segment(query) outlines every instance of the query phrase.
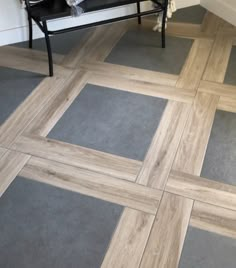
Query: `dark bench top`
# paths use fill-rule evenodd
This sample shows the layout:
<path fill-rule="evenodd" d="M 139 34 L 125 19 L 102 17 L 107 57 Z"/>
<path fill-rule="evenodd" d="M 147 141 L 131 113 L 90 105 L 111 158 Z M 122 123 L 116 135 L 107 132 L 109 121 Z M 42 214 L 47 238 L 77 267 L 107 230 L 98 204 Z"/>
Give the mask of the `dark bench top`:
<path fill-rule="evenodd" d="M 36 19 L 41 21 L 45 20 L 49 20 L 58 18 L 70 16 L 71 14 L 71 10 L 69 6 L 67 5 L 65 0 L 46 0 L 46 1 L 36 4 L 35 5 L 31 7 L 31 16 Z M 80 5 L 84 10 L 84 12 L 89 12 L 96 11 L 109 8 L 116 7 L 129 4 L 137 3 L 137 0 L 85 0 L 85 1 L 80 4 Z M 140 2 L 149 1 L 147 0 L 140 0 Z"/>

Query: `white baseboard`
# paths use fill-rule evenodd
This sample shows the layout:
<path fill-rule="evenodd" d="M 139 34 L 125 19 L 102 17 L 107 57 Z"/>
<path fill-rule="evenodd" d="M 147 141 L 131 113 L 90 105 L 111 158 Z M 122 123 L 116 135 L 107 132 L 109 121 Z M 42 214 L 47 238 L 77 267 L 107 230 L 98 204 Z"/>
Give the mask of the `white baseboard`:
<path fill-rule="evenodd" d="M 200 0 L 176 0 L 176 4 L 178 9 L 180 9 L 186 7 L 197 5 L 201 4 L 200 3 Z"/>
<path fill-rule="evenodd" d="M 234 0 L 201 0 L 201 4 L 202 6 L 223 19 L 228 22 L 236 26 L 236 1 Z"/>

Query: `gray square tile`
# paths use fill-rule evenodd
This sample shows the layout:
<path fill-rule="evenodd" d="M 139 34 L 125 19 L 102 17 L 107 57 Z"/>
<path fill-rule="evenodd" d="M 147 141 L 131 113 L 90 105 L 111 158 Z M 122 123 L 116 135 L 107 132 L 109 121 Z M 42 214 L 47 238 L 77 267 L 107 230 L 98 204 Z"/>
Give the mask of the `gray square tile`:
<path fill-rule="evenodd" d="M 48 137 L 54 139 L 110 153 L 133 159 L 143 160 L 150 143 L 159 123 L 161 117 L 166 105 L 166 100 L 132 93 L 88 84 L 83 90 L 49 134 Z"/>
<path fill-rule="evenodd" d="M 83 29 L 81 30 L 75 31 L 62 34 L 56 35 L 50 37 L 52 50 L 55 54 L 56 53 L 64 55 L 68 54 L 74 47 L 78 45 L 82 42 L 83 38 L 88 31 L 91 33 L 93 29 Z M 38 38 L 40 39 L 35 39 L 33 42 L 33 49 L 34 49 L 42 51 L 47 51 L 46 48 L 45 38 Z M 15 46 L 24 48 L 28 48 L 28 41 L 24 41 L 26 42 L 22 42 L 14 44 L 12 45 Z"/>
<path fill-rule="evenodd" d="M 23 178 L 17 177 L 2 197 L 0 201 L 0 267 L 9 268 L 60 268 L 71 267 L 96 268 L 100 267 L 106 251 L 123 209 L 123 207 L 107 202 L 89 197 Z"/>
<path fill-rule="evenodd" d="M 179 268 L 236 268 L 236 240 L 231 238 L 226 237 L 195 228 L 189 227 L 186 238 L 179 266 Z"/>
<path fill-rule="evenodd" d="M 105 61 L 109 63 L 117 64 L 122 65 L 155 71 L 163 72 L 173 74 L 180 74 L 182 68 L 184 64 L 192 45 L 193 40 L 189 39 L 167 36 L 166 48 L 161 48 L 161 42 L 160 33 L 154 32 L 150 28 L 150 30 L 139 28 L 127 32 L 116 45 L 108 56 Z"/>
<path fill-rule="evenodd" d="M 236 114 L 222 111 L 217 111 L 215 117 L 212 129 L 202 170 L 201 176 L 218 181 L 225 183 L 236 185 L 236 122 Z"/>
<path fill-rule="evenodd" d="M 174 14 L 173 12 L 172 18 L 168 19 L 171 22 L 183 23 L 198 24 L 202 24 L 204 18 L 206 14 L 207 10 L 199 5 L 194 5 L 196 6 L 192 6 L 184 8 L 178 9 Z M 155 15 L 150 15 L 152 16 L 148 16 L 148 19 L 155 21 L 157 18 L 157 16 Z"/>
<path fill-rule="evenodd" d="M 225 77 L 224 83 L 234 85 L 236 86 L 236 46 L 233 46 L 231 52 L 229 61 Z M 236 90 L 235 93 L 236 95 Z"/>
<path fill-rule="evenodd" d="M 44 78 L 42 75 L 24 71 L 6 68 L 4 67 L 0 67 L 0 126 L 10 115 L 27 97 L 36 87 Z"/>
<path fill-rule="evenodd" d="M 172 22 L 190 23 L 193 24 L 202 24 L 204 17 L 206 14 L 206 9 L 202 7 L 199 5 L 194 5 L 196 6 L 192 6 L 180 9 L 175 12 L 170 20 Z"/>

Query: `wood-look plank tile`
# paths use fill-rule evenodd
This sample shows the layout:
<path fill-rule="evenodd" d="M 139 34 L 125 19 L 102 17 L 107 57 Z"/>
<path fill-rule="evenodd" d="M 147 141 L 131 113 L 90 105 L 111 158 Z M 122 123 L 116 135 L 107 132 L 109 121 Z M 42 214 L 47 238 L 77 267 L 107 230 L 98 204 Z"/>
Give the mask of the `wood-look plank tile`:
<path fill-rule="evenodd" d="M 196 175 L 200 175 L 201 170 L 208 142 L 210 135 L 216 109 L 218 104 L 219 98 L 218 96 L 211 95 L 204 93 L 198 93 L 196 97 L 185 128 L 175 160 L 173 165 L 173 169 Z"/>
<path fill-rule="evenodd" d="M 104 174 L 107 174 L 119 178 L 132 181 L 135 181 L 138 173 L 141 167 L 141 162 L 106 153 L 83 147 L 53 140 L 36 136 L 20 136 L 15 142 L 12 147 L 16 150 L 36 156 L 70 165 L 87 169 Z"/>
<path fill-rule="evenodd" d="M 0 159 L 7 151 L 7 149 L 3 148 L 0 147 Z"/>
<path fill-rule="evenodd" d="M 108 175 L 101 174 L 85 169 L 83 169 L 66 165 L 56 162 L 47 160 L 40 158 L 32 157 L 25 167 L 20 173 L 21 176 L 35 180 L 80 193 L 98 198 L 111 202 L 142 211 L 152 214 L 156 213 L 161 198 L 162 192 L 157 190 L 152 189 L 130 182 L 118 179 Z"/>
<path fill-rule="evenodd" d="M 230 99 L 236 97 L 236 86 L 223 84 L 222 83 L 218 83 L 206 81 L 201 81 L 198 91 L 216 95 L 223 97 L 230 98 Z"/>
<path fill-rule="evenodd" d="M 100 74 L 92 73 L 89 78 L 89 83 L 110 88 L 131 92 L 144 95 L 156 97 L 165 98 L 172 100 L 179 101 L 187 103 L 192 103 L 193 99 L 195 95 L 195 92 L 187 89 L 178 88 L 169 86 L 166 86 L 154 83 L 123 78 L 111 75 L 104 75 Z"/>
<path fill-rule="evenodd" d="M 87 81 L 87 75 L 85 71 L 78 70 L 74 72 L 71 76 L 66 82 L 61 90 L 58 90 L 57 94 L 50 100 L 38 114 L 32 123 L 25 129 L 25 133 L 28 133 L 41 136 L 47 136 L 48 134 L 72 103 L 79 94 L 84 87 Z"/>
<path fill-rule="evenodd" d="M 236 210 L 236 186 L 230 185 L 225 184 L 211 180 L 188 174 L 176 171 L 172 171 L 169 176 L 168 181 L 166 185 L 166 191 L 183 196 L 196 200 L 218 206 L 224 207 L 229 209 Z"/>
<path fill-rule="evenodd" d="M 104 60 L 110 52 L 114 46 L 120 39 L 127 29 L 127 24 L 128 23 L 124 22 L 108 25 L 96 27 L 90 36 L 86 35 L 82 41 L 80 46 L 73 49 L 63 60 L 62 65 L 67 67 L 72 68 L 80 67 L 81 63 L 88 60 L 95 60 L 104 61 Z"/>
<path fill-rule="evenodd" d="M 83 61 L 94 60 L 104 61 L 107 56 L 115 45 L 120 39 L 127 30 L 127 24 L 128 23 L 124 22 L 108 25 L 96 27 L 92 33 L 90 37 L 86 36 L 84 38 L 84 42 L 82 42 L 80 46 L 76 48 L 71 51 L 68 56 L 66 56 L 61 65 L 71 68 L 81 67 L 80 66 Z"/>
<path fill-rule="evenodd" d="M 108 267 L 113 267 L 120 268 L 124 267 L 135 268 L 139 267 L 143 252 L 154 220 L 154 216 L 147 214 L 143 212 L 137 211 L 127 208 L 126 208 L 120 220 L 119 224 L 106 254 L 105 258 L 101 267 L 103 268 Z"/>
<path fill-rule="evenodd" d="M 97 74 L 114 75 L 124 78 L 140 81 L 155 83 L 157 84 L 169 86 L 175 86 L 178 78 L 178 77 L 179 76 L 170 74 L 147 70 L 131 67 L 120 65 L 103 62 L 95 61 L 88 61 L 81 66 L 89 71 L 91 71 L 97 73 Z"/>
<path fill-rule="evenodd" d="M 0 47 L 0 56 L 1 60 L 0 62 L 0 66 L 17 69 L 32 72 L 48 75 L 48 60 L 47 53 L 45 52 L 40 51 L 31 49 L 21 48 L 10 46 L 2 46 L 4 47 Z M 57 54 L 53 54 L 53 58 L 55 67 L 55 74 L 59 73 L 63 70 L 62 69 L 58 64 L 62 61 L 64 56 Z"/>
<path fill-rule="evenodd" d="M 205 16 L 202 24 L 201 27 L 202 32 L 203 32 L 208 35 L 215 35 L 217 32 L 219 28 L 222 23 L 222 19 L 217 16 L 214 14 L 208 11 L 207 12 Z"/>
<path fill-rule="evenodd" d="M 30 156 L 22 153 L 16 152 L 8 151 L 1 157 L 0 162 L 0 198 L 7 189 L 11 183 L 13 181 L 20 171 L 30 158 Z"/>
<path fill-rule="evenodd" d="M 236 95 L 234 99 L 225 97 L 220 97 L 220 98 L 217 109 L 224 110 L 224 111 L 236 113 Z"/>
<path fill-rule="evenodd" d="M 158 128 L 150 146 L 139 174 L 136 182 L 153 188 L 164 189 L 166 182 L 168 176 L 182 135 L 189 113 L 190 109 L 190 105 L 176 102 L 172 101 L 169 101 L 165 110 Z"/>
<path fill-rule="evenodd" d="M 195 227 L 198 228 L 211 232 L 217 233 L 224 236 L 228 236 L 234 238 L 236 238 L 236 211 L 231 210 L 211 205 L 197 201 L 195 201 L 191 217 L 190 224 Z"/>
<path fill-rule="evenodd" d="M 13 142 L 17 136 L 21 134 L 24 130 L 30 123 L 51 98 L 57 94 L 60 90 L 64 88 L 64 83 L 69 79 L 71 72 L 67 72 L 66 69 L 64 75 L 60 77 L 55 76 L 53 77 L 49 77 L 43 80 L 38 86 L 30 95 L 15 111 L 4 123 L 0 128 L 0 144 L 5 147 L 9 147 Z"/>
<path fill-rule="evenodd" d="M 205 72 L 203 76 L 203 79 L 208 81 L 212 81 L 216 82 L 223 83 L 225 76 L 230 55 L 233 42 L 233 37 L 230 35 L 223 33 L 218 33 L 215 40 L 213 47 Z"/>
<path fill-rule="evenodd" d="M 156 219 L 153 226 L 144 254 L 140 268 L 153 267 L 166 267 L 177 268 L 179 261 L 188 225 L 193 204 L 193 200 L 188 199 L 178 196 L 167 193 L 164 193 L 157 215 Z"/>
<path fill-rule="evenodd" d="M 182 70 L 179 78 L 176 85 L 179 88 L 188 88 L 193 90 L 194 89 L 196 90 L 198 87 L 206 66 L 211 50 L 213 42 L 212 40 L 196 39 L 198 40 L 195 40 L 191 49 L 188 57 Z"/>

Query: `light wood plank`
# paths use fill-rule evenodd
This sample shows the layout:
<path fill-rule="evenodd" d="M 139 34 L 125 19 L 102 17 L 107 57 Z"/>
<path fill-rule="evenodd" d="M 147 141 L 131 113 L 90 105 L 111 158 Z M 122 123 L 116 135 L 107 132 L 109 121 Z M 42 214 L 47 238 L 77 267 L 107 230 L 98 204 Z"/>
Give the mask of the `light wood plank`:
<path fill-rule="evenodd" d="M 211 50 L 214 41 L 210 40 L 198 39 L 196 40 L 195 40 L 191 49 L 189 55 L 181 72 L 180 77 L 177 82 L 176 86 L 179 88 L 186 88 L 196 90 L 198 87 L 206 66 Z"/>
<path fill-rule="evenodd" d="M 198 228 L 211 232 L 217 233 L 221 235 L 231 237 L 236 239 L 236 211 L 231 210 L 211 205 L 196 201 L 194 205 L 191 217 L 190 224 L 195 227 Z"/>
<path fill-rule="evenodd" d="M 97 43 L 97 41 L 99 38 L 99 36 L 103 35 L 103 34 L 105 30 L 103 27 L 97 27 L 92 30 L 88 30 L 87 32 L 82 35 L 82 39 L 80 40 L 79 44 L 74 47 L 64 58 L 61 64 L 66 67 L 75 69 L 81 61 L 82 62 L 86 54 L 87 55 L 89 53 L 92 47 L 92 44 Z"/>
<path fill-rule="evenodd" d="M 0 159 L 7 151 L 7 149 L 3 148 L 0 147 Z"/>
<path fill-rule="evenodd" d="M 87 60 L 104 61 L 106 58 L 110 53 L 113 48 L 125 33 L 128 29 L 128 25 L 126 21 L 122 21 L 122 22 L 107 25 L 104 34 L 99 36 L 97 43 L 93 43 L 92 46 L 92 51 L 85 58 L 85 60 Z"/>
<path fill-rule="evenodd" d="M 0 198 L 18 174 L 20 171 L 30 158 L 30 156 L 22 153 L 9 151 L 4 154 L 0 160 Z"/>
<path fill-rule="evenodd" d="M 236 113 L 236 97 L 233 99 L 224 97 L 220 97 L 219 103 L 217 108 L 224 111 Z"/>
<path fill-rule="evenodd" d="M 29 133 L 35 135 L 43 136 L 47 136 L 48 134 L 72 103 L 79 94 L 86 84 L 88 79 L 87 75 L 85 71 L 74 71 L 71 77 L 67 80 L 62 89 L 63 90 L 58 90 L 57 95 L 54 96 L 56 97 L 51 99 L 38 114 L 35 118 L 33 122 L 25 129 L 24 133 Z"/>
<path fill-rule="evenodd" d="M 146 156 L 141 170 L 138 176 L 137 181 L 139 183 L 153 188 L 164 189 L 166 182 L 168 176 L 182 135 L 189 113 L 190 109 L 190 105 L 186 104 L 169 101 L 163 115 L 159 126 L 153 139 Z"/>
<path fill-rule="evenodd" d="M 102 26 L 96 27 L 89 38 L 85 36 L 81 43 L 81 45 L 72 50 L 70 54 L 64 58 L 62 65 L 67 67 L 72 68 L 80 67 L 83 61 L 93 60 L 104 61 L 112 49 L 115 45 L 120 39 L 127 30 L 127 25 L 125 21 L 120 23 L 113 24 Z"/>
<path fill-rule="evenodd" d="M 199 88 L 199 92 L 203 92 L 216 95 L 223 97 L 225 97 L 231 99 L 236 98 L 236 86 L 223 84 L 222 83 L 218 83 L 206 81 L 201 81 Z"/>
<path fill-rule="evenodd" d="M 101 267 L 106 268 L 114 267 L 119 268 L 127 267 L 131 268 L 135 268 L 139 267 L 143 252 L 154 220 L 154 216 L 141 212 L 129 209 L 126 208 L 122 216 L 116 231 L 114 235 Z"/>
<path fill-rule="evenodd" d="M 192 103 L 195 92 L 187 89 L 178 89 L 174 87 L 161 85 L 159 84 L 148 82 L 133 80 L 110 75 L 105 75 L 93 73 L 90 76 L 90 77 L 88 82 L 96 85 L 130 92 L 150 96 L 170 99 L 171 100 L 179 101 L 187 103 Z"/>
<path fill-rule="evenodd" d="M 218 33 L 219 28 L 222 23 L 223 22 L 221 18 L 220 18 L 214 14 L 208 11 L 207 12 L 204 18 L 201 28 L 202 32 L 203 32 L 208 35 L 216 35 L 217 31 Z"/>
<path fill-rule="evenodd" d="M 78 168 L 47 160 L 33 157 L 32 158 L 19 175 L 35 180 L 53 185 L 65 189 L 77 192 L 105 200 L 152 214 L 156 213 L 161 197 L 162 192 L 157 190 L 147 188 L 143 186 L 135 184 L 134 183 L 118 179 L 111 176 L 102 174 L 84 169 Z"/>
<path fill-rule="evenodd" d="M 140 268 L 155 267 L 166 267 L 177 268 L 179 261 L 187 229 L 192 208 L 193 204 L 193 201 L 185 198 L 167 193 L 165 192 L 155 221 L 147 245 Z"/>
<path fill-rule="evenodd" d="M 204 93 L 198 93 L 195 99 L 192 110 L 189 116 L 180 144 L 173 166 L 173 169 L 196 175 L 200 175 L 207 146 L 210 135 L 211 129 L 213 122 L 216 109 L 218 104 L 219 98 L 218 96 L 211 95 Z"/>
<path fill-rule="evenodd" d="M 24 130 L 32 121 L 48 101 L 61 91 L 60 90 L 64 88 L 64 83 L 69 80 L 71 73 L 65 70 L 64 76 L 59 77 L 55 76 L 44 79 L 28 97 L 15 111 L 4 123 L 0 128 L 0 144 L 5 147 L 9 147 L 14 141 L 17 136 L 21 134 Z"/>
<path fill-rule="evenodd" d="M 211 180 L 192 175 L 176 171 L 172 171 L 169 177 L 166 187 L 166 191 L 200 201 L 208 203 L 214 205 L 227 208 L 229 209 L 236 210 L 236 186 L 221 183 Z"/>
<path fill-rule="evenodd" d="M 21 70 L 38 73 L 48 75 L 48 60 L 47 53 L 45 52 L 40 51 L 32 49 L 21 48 L 10 46 L 2 46 L 4 47 L 0 47 L 0 66 Z M 54 69 L 55 74 L 61 73 L 60 72 L 64 70 L 58 65 L 63 60 L 64 56 L 57 54 L 53 54 L 54 66 L 55 71 Z"/>
<path fill-rule="evenodd" d="M 204 80 L 217 82 L 222 83 L 223 83 L 225 76 L 230 55 L 233 42 L 233 36 L 222 33 L 218 33 L 215 40 L 213 47 L 203 78 Z"/>
<path fill-rule="evenodd" d="M 178 78 L 178 77 L 179 76 L 170 74 L 157 72 L 131 67 L 114 64 L 104 62 L 94 61 L 88 61 L 81 66 L 85 68 L 90 71 L 94 72 L 98 74 L 109 75 L 115 75 L 119 77 L 140 81 L 155 83 L 157 84 L 171 86 L 175 86 Z"/>
<path fill-rule="evenodd" d="M 20 136 L 15 142 L 12 147 L 16 150 L 36 156 L 70 165 L 87 169 L 104 174 L 110 175 L 119 178 L 132 181 L 135 181 L 140 168 L 141 168 L 141 162 L 106 153 L 75 145 L 70 144 L 36 136 Z"/>

